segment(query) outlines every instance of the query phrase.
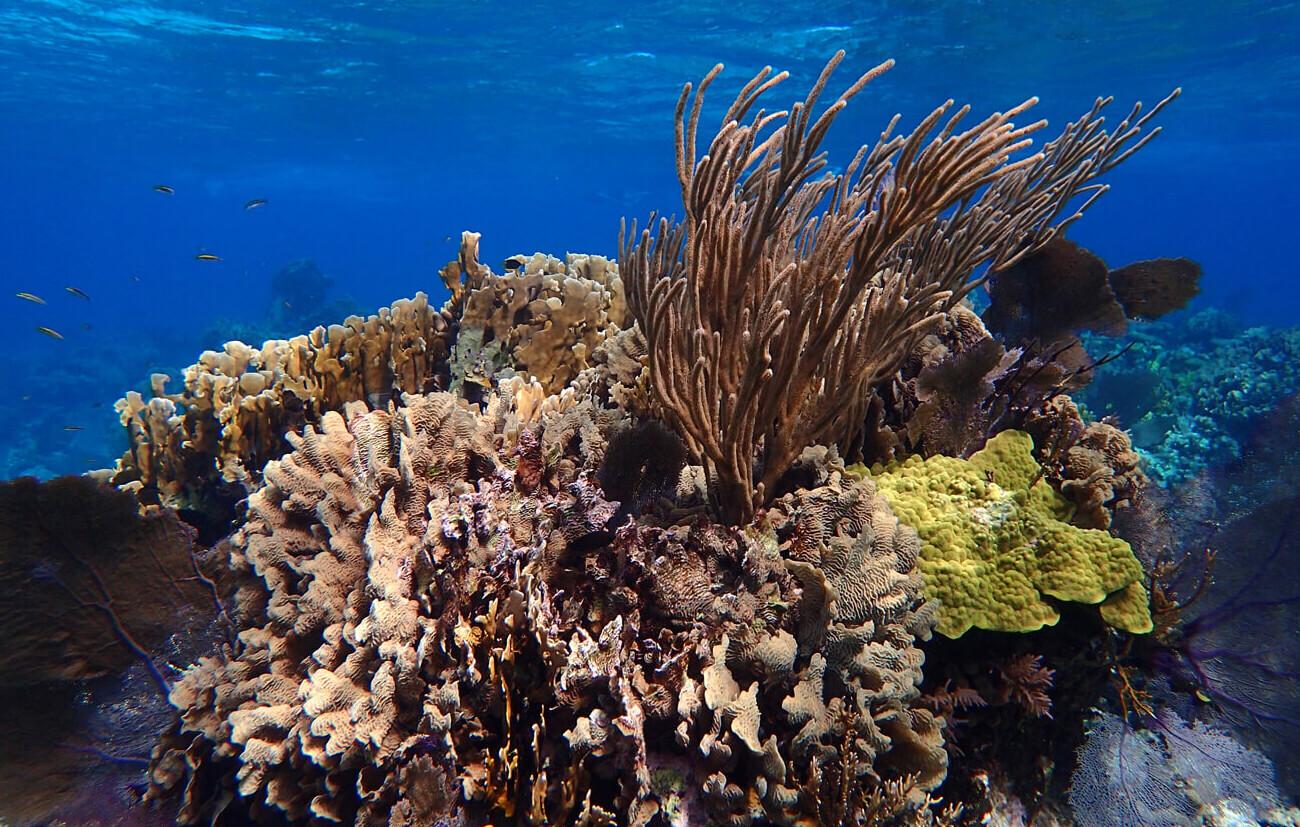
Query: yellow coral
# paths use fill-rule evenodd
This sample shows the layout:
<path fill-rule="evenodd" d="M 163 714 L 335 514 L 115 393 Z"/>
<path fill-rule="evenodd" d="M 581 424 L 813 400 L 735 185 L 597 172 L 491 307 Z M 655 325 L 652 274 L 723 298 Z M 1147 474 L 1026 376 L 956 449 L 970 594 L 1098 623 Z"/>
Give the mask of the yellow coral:
<path fill-rule="evenodd" d="M 973 627 L 1002 631 L 1033 631 L 1059 621 L 1057 609 L 1044 598 L 1102 605 L 1102 616 L 1111 626 L 1135 633 L 1147 633 L 1153 628 L 1140 564 L 1127 543 L 1100 530 L 1078 528 L 1067 523 L 1072 506 L 1045 481 L 1033 456 L 1032 439 L 1024 432 L 1007 431 L 989 440 L 985 448 L 967 460 L 938 456 L 923 460 L 915 456 L 901 463 L 867 469 L 859 465 L 850 470 L 871 476 L 899 519 L 917 529 L 923 543 L 918 565 L 923 575 L 925 596 L 939 600 L 937 631 L 954 639 Z"/>

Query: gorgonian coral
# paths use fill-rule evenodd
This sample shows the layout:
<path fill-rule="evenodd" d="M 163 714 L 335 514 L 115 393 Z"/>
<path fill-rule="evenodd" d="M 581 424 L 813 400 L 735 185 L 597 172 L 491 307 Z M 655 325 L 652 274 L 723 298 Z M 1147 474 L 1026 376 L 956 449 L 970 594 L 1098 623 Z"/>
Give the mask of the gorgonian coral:
<path fill-rule="evenodd" d="M 166 819 L 135 807 L 140 798 L 127 784 L 135 780 L 170 712 L 165 698 L 174 673 L 171 663 L 186 663 L 221 639 L 226 628 L 218 598 L 221 570 L 194 546 L 194 532 L 170 510 L 141 507 L 133 495 L 85 478 L 65 477 L 45 482 L 27 478 L 0 484 L 0 646 L 0 701 L 6 709 L 0 747 L 0 820 L 7 824 L 162 824 Z"/>
<path fill-rule="evenodd" d="M 1266 757 L 1203 723 L 1188 723 L 1169 712 L 1149 730 L 1132 730 L 1122 718 L 1105 714 L 1096 721 L 1081 752 L 1069 799 L 1080 827 L 1158 827 L 1207 823 L 1241 823 L 1267 820 L 1268 811 L 1280 802 L 1272 764 Z"/>
<path fill-rule="evenodd" d="M 721 70 L 720 64 L 703 79 L 692 103 L 689 83 L 677 102 L 676 158 L 686 220 L 626 234 L 619 254 L 630 310 L 646 337 L 656 404 L 715 482 L 723 515 L 741 524 L 776 494 L 776 483 L 806 446 L 851 438 L 861 424 L 870 390 L 894 373 L 922 336 L 979 283 L 970 279 L 978 267 L 1002 271 L 1046 242 L 1081 213 L 1068 207 L 1080 193 L 1101 194 L 1092 182 L 1146 143 L 1157 131 L 1140 134 L 1172 95 L 1142 116 L 1140 104 L 1110 132 L 1102 128 L 1102 101 L 1037 154 L 1012 160 L 1044 122 L 1015 125 L 1032 100 L 959 130 L 968 106 L 954 112 L 951 100 L 935 110 L 910 134 L 895 135 L 896 117 L 874 145 L 864 146 L 842 173 L 826 173 L 820 145 L 834 119 L 865 86 L 893 65 L 886 61 L 860 77 L 819 115 L 814 111 L 843 51 L 830 60 L 806 98 L 781 112 L 753 111 L 764 94 L 787 77 L 766 67 L 744 86 L 726 112 L 706 154 L 697 159 L 696 140 L 705 92 Z"/>

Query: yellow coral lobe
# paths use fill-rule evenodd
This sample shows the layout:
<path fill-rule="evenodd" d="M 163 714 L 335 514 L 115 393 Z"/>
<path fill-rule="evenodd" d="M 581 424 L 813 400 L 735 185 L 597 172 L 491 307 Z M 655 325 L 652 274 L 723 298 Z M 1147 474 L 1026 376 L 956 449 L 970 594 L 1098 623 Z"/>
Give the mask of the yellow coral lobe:
<path fill-rule="evenodd" d="M 1109 625 L 1135 633 L 1143 634 L 1152 632 L 1154 625 L 1149 606 L 1149 597 L 1142 583 L 1135 582 L 1108 597 L 1100 606 L 1101 616 Z"/>
<path fill-rule="evenodd" d="M 997 435 L 968 460 L 939 456 L 923 460 L 914 456 L 901 463 L 870 469 L 856 465 L 852 471 L 871 477 L 900 520 L 916 529 L 923 543 L 918 565 L 924 577 L 924 596 L 939 601 L 937 631 L 955 639 L 971 628 L 1021 632 L 1033 631 L 1059 622 L 1059 613 L 1047 599 L 1101 605 L 1102 618 L 1112 626 L 1134 633 L 1150 632 L 1152 625 L 1141 566 L 1126 542 L 1098 529 L 1081 529 L 1068 523 L 1072 507 L 1042 478 L 1029 434 L 1012 430 Z"/>

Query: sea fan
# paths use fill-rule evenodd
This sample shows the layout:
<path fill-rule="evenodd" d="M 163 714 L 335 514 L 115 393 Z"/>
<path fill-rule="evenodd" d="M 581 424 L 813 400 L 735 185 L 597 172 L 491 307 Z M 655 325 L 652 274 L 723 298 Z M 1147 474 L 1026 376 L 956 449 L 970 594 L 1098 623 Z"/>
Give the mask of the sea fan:
<path fill-rule="evenodd" d="M 1105 714 L 1097 721 L 1079 755 L 1079 762 L 1068 799 L 1080 827 L 1170 827 L 1199 823 L 1196 817 L 1201 806 L 1234 801 L 1258 817 L 1281 800 L 1274 777 L 1274 767 L 1267 757 L 1200 722 L 1189 724 L 1173 713 L 1164 713 L 1149 730 L 1131 730 L 1121 717 Z"/>
<path fill-rule="evenodd" d="M 1152 732 L 1135 732 L 1119 717 L 1105 714 L 1097 723 L 1079 753 L 1079 766 L 1073 778 L 1069 801 L 1079 827 L 1170 827 L 1189 824 L 1197 809 L 1178 788 L 1173 769 L 1168 762 L 1162 746 Z"/>

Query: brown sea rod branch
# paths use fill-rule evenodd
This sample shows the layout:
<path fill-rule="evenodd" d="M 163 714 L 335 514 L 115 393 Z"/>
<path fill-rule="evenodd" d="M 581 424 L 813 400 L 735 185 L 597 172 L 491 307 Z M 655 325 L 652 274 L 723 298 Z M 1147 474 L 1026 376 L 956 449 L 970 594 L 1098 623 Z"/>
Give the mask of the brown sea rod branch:
<path fill-rule="evenodd" d="M 1102 129 L 1105 98 L 1036 154 L 1017 158 L 1044 121 L 1016 126 L 1036 98 L 962 129 L 969 108 L 942 103 L 908 134 L 895 134 L 900 119 L 896 115 L 874 144 L 862 147 L 842 174 L 828 173 L 821 143 L 835 118 L 868 83 L 893 66 L 888 60 L 862 75 L 819 114 L 815 112 L 843 52 L 830 59 L 806 96 L 786 110 L 769 113 L 755 107 L 762 96 L 788 76 L 764 67 L 739 91 L 703 157 L 695 152 L 704 94 L 722 69 L 717 65 L 697 86 L 685 85 L 675 112 L 676 166 L 686 214 L 681 224 L 663 218 L 638 234 L 635 223 L 620 234 L 620 261 L 631 310 L 647 339 L 650 375 L 659 413 L 676 429 L 713 481 L 721 514 L 734 523 L 748 521 L 805 446 L 852 438 L 872 387 L 896 371 L 901 360 L 949 309 L 979 283 L 973 272 L 1005 268 L 1073 221 L 1105 190 L 1093 180 L 1155 137 L 1147 125 L 1173 95 L 1144 115 L 1139 104 L 1111 133 Z M 1085 202 L 1066 216 L 1070 204 L 1081 194 Z"/>

